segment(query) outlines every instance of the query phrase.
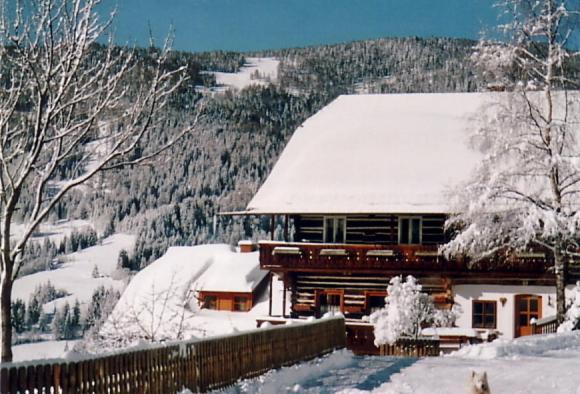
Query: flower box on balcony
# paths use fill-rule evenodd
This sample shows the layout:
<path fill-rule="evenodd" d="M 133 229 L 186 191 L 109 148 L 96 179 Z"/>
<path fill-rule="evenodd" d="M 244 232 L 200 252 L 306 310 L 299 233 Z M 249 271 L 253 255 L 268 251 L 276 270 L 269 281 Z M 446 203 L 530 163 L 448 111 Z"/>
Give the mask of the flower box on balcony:
<path fill-rule="evenodd" d="M 322 256 L 347 256 L 348 254 L 346 250 L 344 249 L 321 249 L 319 255 Z"/>
<path fill-rule="evenodd" d="M 391 257 L 395 255 L 393 250 L 368 250 L 366 254 L 367 257 Z"/>
<path fill-rule="evenodd" d="M 418 257 L 438 257 L 443 255 L 438 251 L 417 251 L 413 254 Z"/>
<path fill-rule="evenodd" d="M 520 252 L 516 254 L 516 257 L 521 258 L 545 258 L 546 256 L 547 255 L 543 252 Z"/>
<path fill-rule="evenodd" d="M 296 247 L 286 247 L 278 246 L 273 249 L 272 254 L 273 255 L 299 255 L 302 253 L 301 252 L 300 248 Z"/>

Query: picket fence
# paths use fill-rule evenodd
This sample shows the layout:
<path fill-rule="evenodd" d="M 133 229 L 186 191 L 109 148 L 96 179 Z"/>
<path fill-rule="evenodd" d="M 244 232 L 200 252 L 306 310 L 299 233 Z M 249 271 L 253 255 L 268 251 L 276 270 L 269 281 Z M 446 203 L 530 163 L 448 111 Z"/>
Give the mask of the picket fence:
<path fill-rule="evenodd" d="M 20 363 L 4 364 L 0 366 L 0 393 L 12 394 L 35 393 L 75 394 L 88 393 L 176 393 L 186 388 L 194 392 L 203 392 L 228 386 L 243 378 L 258 376 L 269 370 L 311 359 L 345 346 L 345 324 L 343 318 L 330 318 L 313 322 L 264 328 L 250 332 L 201 340 L 179 342 L 142 350 L 127 351 L 69 362 L 64 360 L 42 363 Z"/>

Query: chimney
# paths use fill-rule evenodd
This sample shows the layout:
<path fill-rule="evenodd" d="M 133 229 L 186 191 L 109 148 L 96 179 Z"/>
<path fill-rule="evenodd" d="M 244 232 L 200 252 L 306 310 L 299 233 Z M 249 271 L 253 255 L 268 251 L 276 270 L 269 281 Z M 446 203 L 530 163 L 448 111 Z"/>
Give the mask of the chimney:
<path fill-rule="evenodd" d="M 238 244 L 240 253 L 248 253 L 253 252 L 257 250 L 257 246 L 253 241 L 249 240 L 242 240 L 238 242 Z"/>

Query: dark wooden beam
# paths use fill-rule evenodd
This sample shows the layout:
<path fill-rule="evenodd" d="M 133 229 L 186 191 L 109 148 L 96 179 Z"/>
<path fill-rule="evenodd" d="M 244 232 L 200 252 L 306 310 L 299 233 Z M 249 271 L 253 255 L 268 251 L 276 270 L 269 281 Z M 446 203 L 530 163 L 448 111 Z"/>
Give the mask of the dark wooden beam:
<path fill-rule="evenodd" d="M 273 287 L 273 274 L 274 273 L 270 272 L 269 277 L 269 316 L 272 316 L 272 305 Z"/>
<path fill-rule="evenodd" d="M 282 315 L 285 319 L 286 315 L 286 299 L 287 295 L 286 286 L 286 280 L 284 280 L 283 289 L 283 296 L 282 311 Z"/>
<path fill-rule="evenodd" d="M 275 222 L 275 215 L 271 215 L 270 228 L 270 233 L 271 239 L 273 242 L 274 238 Z"/>

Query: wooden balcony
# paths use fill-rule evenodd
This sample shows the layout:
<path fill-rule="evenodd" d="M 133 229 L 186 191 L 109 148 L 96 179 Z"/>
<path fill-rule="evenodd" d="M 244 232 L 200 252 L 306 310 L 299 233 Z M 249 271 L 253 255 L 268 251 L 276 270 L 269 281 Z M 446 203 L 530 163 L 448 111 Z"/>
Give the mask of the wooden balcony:
<path fill-rule="evenodd" d="M 454 273 L 458 274 L 471 273 L 482 273 L 505 274 L 518 277 L 524 274 L 533 277 L 543 276 L 550 277 L 554 276 L 548 270 L 552 263 L 545 253 L 536 251 L 514 255 L 498 255 L 491 259 L 472 262 L 465 258 L 448 259 L 438 252 L 438 245 L 371 245 L 349 244 L 295 243 L 264 241 L 259 244 L 261 268 L 274 271 L 333 272 L 341 271 L 366 273 L 377 272 L 394 272 L 401 271 L 405 273 L 421 272 Z"/>

